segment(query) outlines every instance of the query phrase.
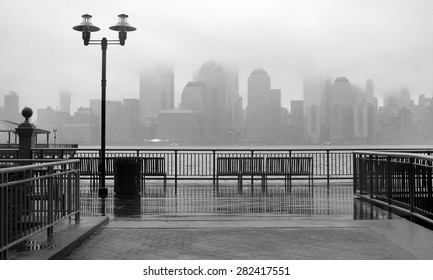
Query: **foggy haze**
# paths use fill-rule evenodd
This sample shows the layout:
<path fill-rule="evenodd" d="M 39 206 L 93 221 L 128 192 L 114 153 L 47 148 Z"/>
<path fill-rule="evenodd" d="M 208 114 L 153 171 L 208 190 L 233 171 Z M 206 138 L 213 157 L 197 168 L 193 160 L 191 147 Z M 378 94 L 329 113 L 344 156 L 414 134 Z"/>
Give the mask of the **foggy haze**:
<path fill-rule="evenodd" d="M 117 23 L 117 14 L 124 13 L 129 15 L 129 23 L 138 30 L 129 34 L 125 46 L 109 46 L 107 57 L 107 100 L 139 97 L 139 70 L 149 64 L 159 60 L 172 62 L 175 68 L 175 106 L 179 104 L 181 91 L 202 64 L 211 59 L 236 66 L 239 71 L 239 82 L 240 94 L 246 102 L 247 77 L 255 68 L 263 68 L 269 73 L 273 87 L 281 89 L 282 106 L 289 107 L 291 100 L 302 98 L 302 80 L 306 74 L 317 74 L 333 79 L 339 76 L 347 77 L 351 83 L 363 86 L 367 78 L 375 81 L 375 94 L 382 104 L 382 96 L 406 86 L 414 98 L 421 94 L 431 97 L 433 90 L 433 32 L 432 1 L 369 1 L 326 1 L 230 0 L 208 1 L 193 0 L 111 1 L 58 1 L 2 0 L 0 15 L 0 106 L 4 103 L 2 96 L 13 90 L 20 95 L 20 107 L 29 106 L 33 108 L 58 107 L 59 91 L 65 89 L 72 93 L 72 111 L 81 106 L 88 106 L 88 99 L 100 99 L 101 51 L 99 46 L 83 46 L 80 33 L 73 31 L 72 27 L 81 23 L 81 15 L 87 13 L 93 15 L 92 22 L 102 30 L 92 34 L 92 39 L 117 39 L 117 33 L 107 28 Z"/>

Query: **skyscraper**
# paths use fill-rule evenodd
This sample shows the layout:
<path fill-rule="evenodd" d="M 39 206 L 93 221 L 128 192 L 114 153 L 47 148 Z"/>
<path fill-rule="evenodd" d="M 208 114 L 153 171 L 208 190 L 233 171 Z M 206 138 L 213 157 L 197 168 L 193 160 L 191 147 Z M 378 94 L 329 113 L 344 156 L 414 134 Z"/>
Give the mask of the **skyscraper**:
<path fill-rule="evenodd" d="M 174 108 L 174 71 L 173 67 L 160 64 L 143 69 L 140 74 L 140 119 L 142 124 L 150 123 L 153 124 L 157 122 L 158 115 L 161 110 L 170 110 Z"/>
<path fill-rule="evenodd" d="M 204 141 L 208 143 L 217 142 L 224 142 L 225 134 L 229 127 L 231 119 L 227 105 L 231 103 L 225 101 L 227 100 L 227 86 L 226 75 L 222 66 L 214 61 L 210 61 L 203 64 L 197 74 L 197 79 L 205 84 L 207 89 L 204 99 L 205 112 L 204 117 Z"/>
<path fill-rule="evenodd" d="M 294 143 L 301 143 L 304 139 L 305 126 L 304 111 L 304 101 L 302 100 L 292 100 L 291 103 L 291 120 L 290 122 L 293 130 L 292 131 L 293 135 L 290 137 Z"/>
<path fill-rule="evenodd" d="M 354 95 L 352 91 L 352 87 L 350 83 L 346 77 L 337 77 L 332 85 L 332 91 L 330 100 L 329 104 L 330 108 L 330 140 L 337 143 L 344 143 L 352 140 L 354 132 L 353 129 L 353 107 L 355 103 L 355 99 Z"/>
<path fill-rule="evenodd" d="M 19 98 L 16 92 L 10 90 L 9 94 L 4 96 L 4 119 L 14 122 L 19 122 L 20 117 L 19 116 Z"/>
<path fill-rule="evenodd" d="M 270 117 L 269 113 L 271 85 L 270 84 L 270 78 L 266 71 L 262 69 L 255 69 L 250 75 L 248 79 L 248 95 L 247 116 L 246 137 L 248 141 L 258 141 L 265 142 L 270 136 Z"/>
<path fill-rule="evenodd" d="M 59 105 L 60 105 L 59 111 L 65 113 L 70 114 L 71 99 L 71 95 L 69 91 L 63 90 L 59 93 L 60 99 Z"/>

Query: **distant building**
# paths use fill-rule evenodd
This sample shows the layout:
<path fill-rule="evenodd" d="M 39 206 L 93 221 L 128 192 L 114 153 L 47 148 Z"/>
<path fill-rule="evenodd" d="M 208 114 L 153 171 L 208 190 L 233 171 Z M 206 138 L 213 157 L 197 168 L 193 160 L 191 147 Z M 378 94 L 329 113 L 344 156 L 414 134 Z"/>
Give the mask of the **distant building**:
<path fill-rule="evenodd" d="M 306 129 L 306 133 L 308 137 L 310 143 L 316 144 L 319 143 L 320 139 L 320 133 L 321 129 L 320 124 L 320 113 L 319 108 L 316 104 L 311 106 L 307 107 L 306 114 L 306 120 L 307 124 Z"/>
<path fill-rule="evenodd" d="M 71 100 L 71 95 L 69 91 L 63 90 L 61 90 L 59 95 L 60 99 L 59 103 L 60 107 L 59 106 L 59 111 L 65 113 L 70 114 Z"/>
<path fill-rule="evenodd" d="M 369 112 L 369 106 L 365 104 L 354 105 L 354 111 L 353 109 L 354 117 L 354 132 L 355 142 L 362 144 L 364 144 L 367 142 L 369 124 L 368 120 Z"/>
<path fill-rule="evenodd" d="M 204 82 L 188 82 L 184 88 L 182 93 L 181 100 L 180 109 L 187 110 L 191 110 L 197 113 L 203 114 L 205 110 L 205 102 L 207 87 Z"/>
<path fill-rule="evenodd" d="M 161 110 L 170 110 L 174 108 L 174 71 L 173 67 L 160 64 L 142 70 L 140 74 L 140 84 L 139 88 L 140 96 L 140 120 L 142 124 L 151 124 L 153 125 L 157 123 L 158 115 Z"/>
<path fill-rule="evenodd" d="M 100 142 L 99 123 L 99 118 L 91 108 L 86 108 L 80 107 L 74 114 L 73 118 L 71 123 L 64 124 L 64 131 L 63 133 L 64 143 L 69 144 L 92 145 L 98 144 Z"/>
<path fill-rule="evenodd" d="M 200 68 L 197 74 L 197 80 L 205 84 L 207 89 L 204 99 L 204 104 L 205 108 L 204 115 L 204 126 L 203 139 L 205 143 L 220 143 L 225 141 L 225 134 L 230 128 L 231 118 L 231 114 L 227 105 L 230 104 L 227 92 L 228 91 L 226 73 L 221 65 L 214 61 L 210 61 L 203 64 Z"/>
<path fill-rule="evenodd" d="M 337 77 L 332 85 L 332 92 L 330 98 L 329 104 L 330 108 L 329 117 L 329 132 L 330 138 L 329 140 L 335 143 L 349 143 L 352 141 L 354 133 L 353 130 L 353 107 L 355 103 L 355 96 L 352 91 L 352 87 L 350 83 L 347 78 L 343 77 Z"/>
<path fill-rule="evenodd" d="M 19 122 L 21 119 L 19 111 L 19 98 L 16 92 L 10 90 L 9 94 L 4 96 L 4 119 L 10 121 L 15 122 Z"/>
<path fill-rule="evenodd" d="M 157 127 L 156 138 L 164 140 L 168 140 L 169 142 L 182 144 L 187 145 L 200 143 L 200 132 L 198 120 L 197 115 L 194 111 L 188 110 L 162 110 L 159 114 Z"/>
<path fill-rule="evenodd" d="M 325 82 L 323 78 L 319 76 L 306 76 L 303 80 L 303 94 L 304 106 L 305 106 L 304 110 L 305 110 L 313 105 L 318 106 L 320 105 L 320 101 L 324 93 L 325 89 Z"/>
<path fill-rule="evenodd" d="M 122 132 L 119 140 L 119 144 L 126 145 L 138 145 L 143 144 L 143 135 L 140 123 L 140 104 L 139 99 L 124 99 L 121 110 L 122 114 L 120 121 L 121 121 Z"/>
<path fill-rule="evenodd" d="M 265 70 L 261 69 L 255 69 L 248 78 L 248 99 L 247 112 L 246 135 L 247 141 L 266 142 L 271 136 L 270 109 L 270 97 L 271 89 L 270 78 Z"/>
<path fill-rule="evenodd" d="M 303 143 L 305 134 L 305 123 L 304 108 L 304 104 L 303 100 L 292 100 L 291 103 L 291 111 L 290 124 L 292 129 L 291 134 L 291 141 L 295 143 Z"/>

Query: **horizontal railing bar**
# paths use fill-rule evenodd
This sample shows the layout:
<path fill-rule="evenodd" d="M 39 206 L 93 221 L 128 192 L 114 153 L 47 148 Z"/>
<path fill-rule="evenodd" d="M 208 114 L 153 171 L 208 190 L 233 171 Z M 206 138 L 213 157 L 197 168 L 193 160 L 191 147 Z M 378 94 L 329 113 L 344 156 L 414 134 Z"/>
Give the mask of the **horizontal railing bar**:
<path fill-rule="evenodd" d="M 210 152 L 215 151 L 219 152 L 228 151 L 249 151 L 247 152 L 256 151 L 258 152 L 263 151 L 325 151 L 323 152 L 330 151 L 418 151 L 433 152 L 433 149 L 413 148 L 408 148 L 406 147 L 401 149 L 395 148 L 358 148 L 360 147 L 352 148 L 310 148 L 304 148 L 306 147 L 299 148 L 295 147 L 285 148 L 231 148 L 232 147 L 224 148 L 203 148 L 199 147 L 195 148 L 183 148 L 161 147 L 154 147 L 152 148 L 107 148 L 106 151 L 158 151 L 179 151 L 177 152 L 186 151 L 208 151 Z M 99 148 L 33 148 L 33 151 L 59 150 L 68 151 L 99 151 Z M 12 149 L 3 149 L 9 151 Z"/>
<path fill-rule="evenodd" d="M 406 158 L 421 159 L 426 160 L 433 161 L 433 156 L 421 155 L 417 154 L 403 153 L 391 152 L 393 153 L 385 152 L 376 151 L 378 152 L 359 151 L 353 151 L 354 154 L 373 155 L 378 155 L 386 157 L 388 156 L 396 158 L 398 157 L 402 158 Z"/>
<path fill-rule="evenodd" d="M 37 168 L 51 167 L 53 166 L 69 164 L 76 163 L 80 163 L 79 159 L 71 159 L 67 160 L 57 160 L 53 162 L 47 163 L 36 164 L 32 165 L 16 166 L 12 167 L 0 168 L 0 174 L 5 173 L 18 172 L 31 170 Z M 23 160 L 19 160 L 16 162 L 20 162 Z M 38 162 L 38 161 L 33 160 L 33 161 Z"/>

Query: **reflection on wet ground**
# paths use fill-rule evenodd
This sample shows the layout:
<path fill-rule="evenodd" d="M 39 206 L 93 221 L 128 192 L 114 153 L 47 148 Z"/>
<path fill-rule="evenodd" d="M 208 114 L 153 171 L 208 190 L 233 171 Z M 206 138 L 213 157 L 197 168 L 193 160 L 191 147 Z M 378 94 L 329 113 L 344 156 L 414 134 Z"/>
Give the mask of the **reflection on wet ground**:
<path fill-rule="evenodd" d="M 356 220 L 363 219 L 390 219 L 394 216 L 387 211 L 382 210 L 358 199 L 354 198 L 352 185 L 331 186 L 328 190 L 327 186 L 316 186 L 311 190 L 306 186 L 294 186 L 291 192 L 284 191 L 284 187 L 276 186 L 269 187 L 267 193 L 262 193 L 259 188 L 252 193 L 251 188 L 245 188 L 242 194 L 238 193 L 236 187 L 231 186 L 221 187 L 217 194 L 211 186 L 185 186 L 179 187 L 176 195 L 173 188 L 169 188 L 165 194 L 159 186 L 148 187 L 143 193 L 136 195 L 118 195 L 111 193 L 104 199 L 98 198 L 96 194 L 86 191 L 81 192 L 81 205 L 82 215 L 99 215 L 103 213 L 113 219 L 139 219 L 145 215 L 159 215 L 163 214 L 174 215 L 203 214 L 212 214 L 216 215 L 253 213 L 294 215 L 299 216 L 305 215 L 312 216 L 337 216 Z"/>

